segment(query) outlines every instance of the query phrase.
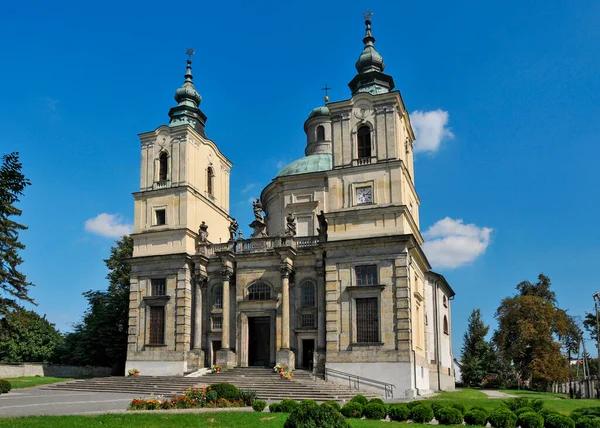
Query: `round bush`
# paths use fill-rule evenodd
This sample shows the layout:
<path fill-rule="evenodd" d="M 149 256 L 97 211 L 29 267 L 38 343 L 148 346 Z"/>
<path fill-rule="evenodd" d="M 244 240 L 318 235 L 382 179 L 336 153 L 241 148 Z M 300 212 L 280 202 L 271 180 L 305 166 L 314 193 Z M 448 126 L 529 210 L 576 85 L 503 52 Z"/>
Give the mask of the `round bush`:
<path fill-rule="evenodd" d="M 544 420 L 550 415 L 554 414 L 558 414 L 558 412 L 554 410 L 550 409 L 542 409 L 537 413 L 540 415 L 544 418 Z M 576 419 L 574 418 L 573 418 L 574 420 Z"/>
<path fill-rule="evenodd" d="M 517 416 L 511 411 L 507 408 L 503 407 L 499 407 L 492 412 L 489 417 L 489 422 L 493 428 L 515 428 L 516 426 Z"/>
<path fill-rule="evenodd" d="M 576 423 L 576 428 L 600 428 L 600 417 L 594 416 L 582 416 L 580 417 L 579 417 Z"/>
<path fill-rule="evenodd" d="M 576 421 L 582 416 L 595 416 L 600 417 L 600 407 L 591 407 L 587 408 L 579 408 L 572 411 L 569 417 L 575 421 Z"/>
<path fill-rule="evenodd" d="M 569 417 L 559 414 L 550 414 L 546 419 L 544 424 L 545 428 L 575 428 L 575 421 Z"/>
<path fill-rule="evenodd" d="M 368 400 L 367 398 L 360 394 L 359 394 L 355 396 L 349 401 L 354 402 L 360 403 L 363 407 L 367 405 L 369 401 Z"/>
<path fill-rule="evenodd" d="M 424 404 L 426 404 L 422 402 L 424 401 L 412 401 L 405 404 L 412 410 L 415 406 Z M 439 404 L 438 402 L 437 404 Z"/>
<path fill-rule="evenodd" d="M 252 408 L 257 412 L 264 412 L 262 411 L 266 408 L 267 404 L 265 401 L 261 400 L 254 400 L 252 404 Z"/>
<path fill-rule="evenodd" d="M 320 406 L 311 400 L 304 400 L 291 412 L 284 425 L 285 428 L 306 428 L 313 427 L 336 428 L 349 428 L 349 424 L 340 413 L 334 410 L 333 406 L 327 404 Z"/>
<path fill-rule="evenodd" d="M 269 406 L 269 411 L 272 413 L 278 413 L 282 412 L 280 403 L 271 403 Z"/>
<path fill-rule="evenodd" d="M 450 406 L 451 407 L 458 410 L 461 414 L 461 417 L 465 414 L 466 410 L 465 406 L 463 404 L 459 403 L 451 403 Z"/>
<path fill-rule="evenodd" d="M 240 392 L 238 388 L 231 384 L 227 383 L 220 383 L 216 384 L 210 385 L 211 390 L 217 393 L 218 398 L 223 398 L 231 402 L 240 398 Z"/>
<path fill-rule="evenodd" d="M 340 412 L 341 410 L 341 405 L 336 401 L 330 400 L 322 403 L 321 406 L 326 405 L 328 405 L 332 407 L 337 411 Z"/>
<path fill-rule="evenodd" d="M 378 398 L 371 398 L 373 399 L 369 400 L 368 404 L 373 403 L 377 403 L 382 405 L 386 405 L 385 404 L 382 399 Z"/>
<path fill-rule="evenodd" d="M 512 411 L 518 416 L 520 416 L 522 413 L 535 412 L 535 410 L 533 408 L 529 407 L 523 407 Z"/>
<path fill-rule="evenodd" d="M 281 412 L 286 413 L 291 413 L 299 404 L 299 403 L 291 399 L 284 399 L 279 403 L 280 405 Z"/>
<path fill-rule="evenodd" d="M 12 385 L 11 384 L 8 380 L 2 379 L 0 379 L 0 394 L 7 393 L 12 389 Z"/>
<path fill-rule="evenodd" d="M 466 412 L 464 416 L 464 420 L 467 425 L 484 426 L 486 425 L 488 417 L 488 413 L 482 410 L 478 409 L 472 409 Z"/>
<path fill-rule="evenodd" d="M 459 409 L 452 406 L 449 406 L 438 409 L 438 417 L 436 417 L 440 425 L 457 425 L 462 424 L 463 420 L 463 416 Z"/>
<path fill-rule="evenodd" d="M 544 420 L 542 416 L 533 411 L 529 412 L 523 412 L 518 415 L 517 424 L 521 428 L 543 428 L 544 424 Z"/>
<path fill-rule="evenodd" d="M 390 406 L 388 413 L 391 420 L 400 422 L 407 421 L 410 416 L 410 409 L 404 404 L 394 404 Z"/>
<path fill-rule="evenodd" d="M 349 418 L 361 418 L 362 416 L 363 410 L 363 406 L 359 403 L 354 401 L 350 401 L 343 406 L 341 410 L 341 413 L 344 417 Z"/>
<path fill-rule="evenodd" d="M 423 403 L 415 406 L 411 410 L 411 418 L 413 422 L 420 423 L 427 423 L 431 421 L 434 417 L 432 408 L 428 405 Z"/>
<path fill-rule="evenodd" d="M 385 419 L 387 412 L 385 405 L 375 402 L 373 402 L 368 404 L 364 407 L 363 414 L 367 419 L 378 420 Z"/>
<path fill-rule="evenodd" d="M 446 404 L 438 403 L 432 403 L 432 405 L 431 405 L 434 415 L 435 419 L 439 420 L 439 412 L 440 410 L 449 406 L 446 402 Z"/>

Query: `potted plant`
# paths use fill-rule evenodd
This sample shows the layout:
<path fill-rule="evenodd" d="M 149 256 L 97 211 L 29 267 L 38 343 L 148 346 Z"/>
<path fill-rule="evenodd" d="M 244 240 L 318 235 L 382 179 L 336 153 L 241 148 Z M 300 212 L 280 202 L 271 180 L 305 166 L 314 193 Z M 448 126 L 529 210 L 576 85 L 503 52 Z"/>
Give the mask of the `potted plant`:
<path fill-rule="evenodd" d="M 280 374 L 284 372 L 284 367 L 281 363 L 278 363 L 274 366 L 273 371 Z"/>
<path fill-rule="evenodd" d="M 221 371 L 221 366 L 217 365 L 212 365 L 211 368 L 211 373 L 220 373 Z"/>
<path fill-rule="evenodd" d="M 129 376 L 139 376 L 140 373 L 138 369 L 134 368 L 133 368 L 129 370 L 128 373 Z"/>

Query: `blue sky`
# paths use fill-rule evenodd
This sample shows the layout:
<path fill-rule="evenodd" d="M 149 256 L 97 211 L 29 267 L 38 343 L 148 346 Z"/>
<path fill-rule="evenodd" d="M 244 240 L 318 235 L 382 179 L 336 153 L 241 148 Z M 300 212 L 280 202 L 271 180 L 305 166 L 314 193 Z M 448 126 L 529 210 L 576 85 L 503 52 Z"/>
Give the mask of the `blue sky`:
<path fill-rule="evenodd" d="M 194 82 L 203 99 L 201 107 L 208 117 L 207 133 L 234 164 L 231 180 L 231 214 L 246 226 L 252 217 L 250 198 L 256 197 L 283 165 L 303 155 L 305 144 L 303 123 L 311 109 L 322 104 L 322 87 L 328 83 L 332 101 L 349 98 L 347 84 L 355 74 L 354 64 L 362 49 L 362 10 L 372 9 L 375 44 L 402 94 L 417 131 L 416 185 L 421 199 L 421 228 L 430 242 L 427 249 L 436 269 L 445 275 L 457 293 L 453 306 L 453 343 L 458 356 L 470 310 L 480 307 L 486 321 L 495 327 L 493 315 L 501 299 L 512 294 L 517 283 L 543 272 L 551 277 L 561 306 L 578 316 L 593 308 L 592 293 L 600 289 L 597 271 L 600 256 L 598 219 L 600 183 L 597 160 L 600 156 L 600 25 L 600 3 L 593 1 L 551 1 L 454 2 L 440 1 L 415 2 L 353 1 L 310 2 L 188 2 L 168 5 L 164 2 L 13 2 L 3 6 L 0 22 L 3 66 L 0 70 L 0 153 L 20 151 L 25 173 L 33 183 L 22 199 L 25 250 L 23 270 L 36 285 L 31 291 L 40 311 L 65 332 L 80 318 L 86 306 L 82 291 L 106 288 L 104 263 L 114 239 L 86 230 L 85 223 L 103 213 L 113 215 L 117 226 L 132 223 L 133 193 L 139 188 L 139 134 L 167 123 L 175 89 L 183 83 L 187 47 L 194 46 Z M 110 234 L 116 230 L 106 222 L 94 230 Z"/>

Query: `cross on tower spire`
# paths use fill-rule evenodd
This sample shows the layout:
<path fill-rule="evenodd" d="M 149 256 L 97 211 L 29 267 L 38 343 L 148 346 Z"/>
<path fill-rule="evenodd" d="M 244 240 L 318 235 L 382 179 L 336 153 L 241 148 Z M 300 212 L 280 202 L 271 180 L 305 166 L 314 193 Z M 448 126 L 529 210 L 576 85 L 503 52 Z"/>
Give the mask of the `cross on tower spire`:
<path fill-rule="evenodd" d="M 188 59 L 191 60 L 192 57 L 195 53 L 194 49 L 190 47 L 186 51 L 186 55 L 188 55 Z"/>
<path fill-rule="evenodd" d="M 328 92 L 331 88 L 332 87 L 328 87 L 327 83 L 324 88 L 321 89 L 324 91 L 325 91 L 325 95 L 324 99 L 326 103 L 329 101 Z"/>

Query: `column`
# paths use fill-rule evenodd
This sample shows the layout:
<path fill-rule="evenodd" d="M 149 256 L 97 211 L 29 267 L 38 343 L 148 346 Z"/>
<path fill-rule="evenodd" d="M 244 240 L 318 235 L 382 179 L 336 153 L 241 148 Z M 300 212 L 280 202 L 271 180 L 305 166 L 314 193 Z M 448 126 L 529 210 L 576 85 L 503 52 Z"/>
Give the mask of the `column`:
<path fill-rule="evenodd" d="M 202 297 L 202 289 L 207 281 L 207 277 L 198 275 L 197 274 L 195 279 L 194 310 L 194 337 L 193 348 L 198 350 L 202 349 L 202 308 L 203 304 Z"/>
<path fill-rule="evenodd" d="M 222 319 L 222 334 L 221 345 L 223 350 L 230 350 L 230 281 L 232 276 L 232 272 L 228 268 L 224 268 L 222 271 L 223 283 L 222 288 L 223 286 Z"/>
<path fill-rule="evenodd" d="M 282 326 L 281 345 L 281 349 L 290 349 L 290 308 L 289 301 L 290 303 L 289 294 L 289 276 L 291 272 L 291 268 L 287 265 L 281 267 L 282 289 Z"/>

